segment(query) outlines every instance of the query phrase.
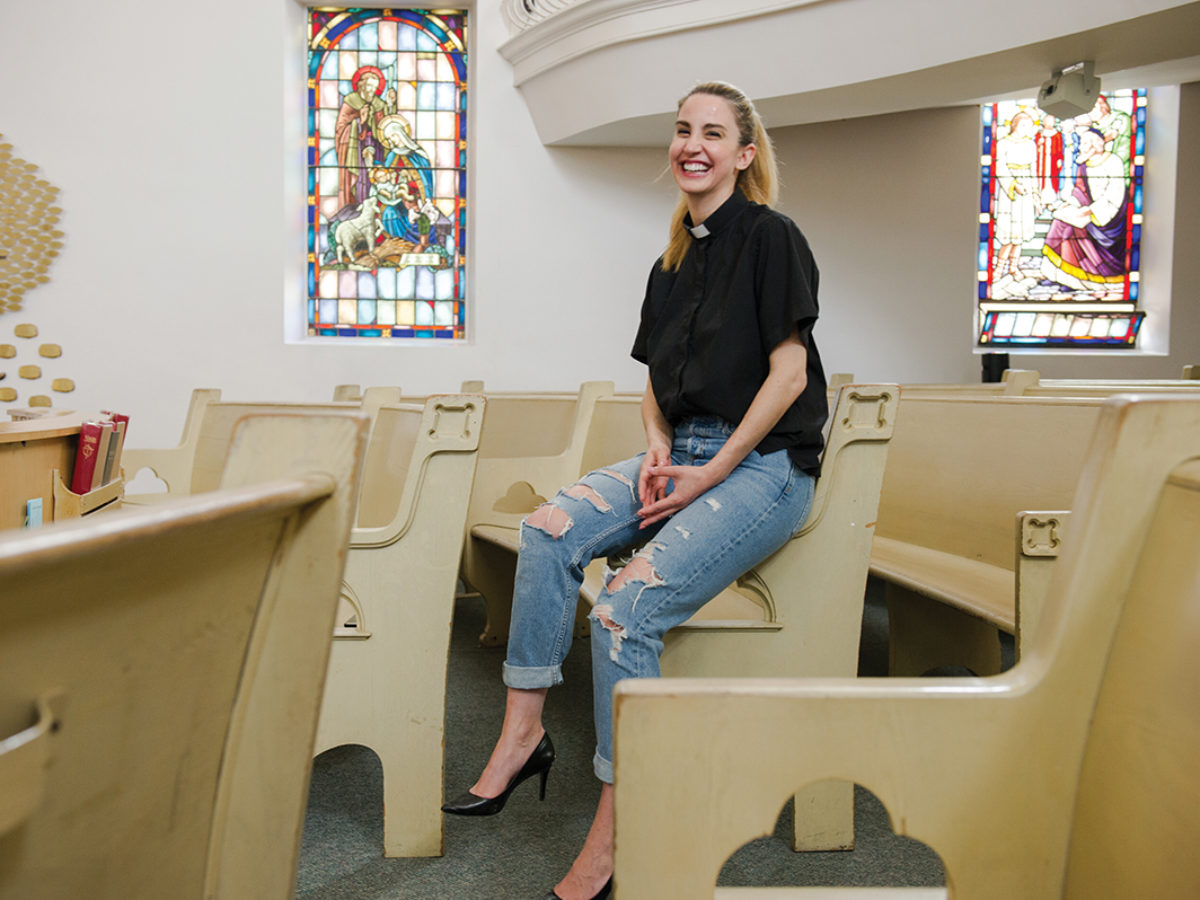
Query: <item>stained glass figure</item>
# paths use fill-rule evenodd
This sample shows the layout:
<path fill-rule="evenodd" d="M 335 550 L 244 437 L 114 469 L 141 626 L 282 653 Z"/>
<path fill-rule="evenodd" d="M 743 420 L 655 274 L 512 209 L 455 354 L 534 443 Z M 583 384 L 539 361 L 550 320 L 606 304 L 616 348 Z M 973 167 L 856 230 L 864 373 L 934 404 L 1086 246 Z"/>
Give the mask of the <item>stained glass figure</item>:
<path fill-rule="evenodd" d="M 319 7 L 308 10 L 308 333 L 312 336 L 461 339 L 465 333 L 466 108 L 466 12 L 455 10 L 364 9 Z"/>
<path fill-rule="evenodd" d="M 1101 94 L 1090 113 L 1061 120 L 1037 108 L 1036 101 L 1005 101 L 984 106 L 978 257 L 978 346 L 1134 347 L 1145 313 L 1139 308 L 1140 254 L 1147 99 L 1145 89 Z"/>

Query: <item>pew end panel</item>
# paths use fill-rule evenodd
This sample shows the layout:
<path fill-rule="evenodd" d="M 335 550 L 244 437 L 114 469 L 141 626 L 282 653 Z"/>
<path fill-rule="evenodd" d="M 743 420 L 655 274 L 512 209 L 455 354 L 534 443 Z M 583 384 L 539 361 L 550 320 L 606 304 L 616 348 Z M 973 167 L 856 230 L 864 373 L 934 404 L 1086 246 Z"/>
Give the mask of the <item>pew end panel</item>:
<path fill-rule="evenodd" d="M 896 385 L 843 385 L 831 414 L 831 427 L 810 513 L 801 529 L 785 546 L 741 577 L 732 589 L 752 601 L 753 618 L 737 619 L 724 612 L 702 609 L 696 617 L 667 633 L 662 661 L 664 675 L 708 676 L 801 675 L 855 675 L 864 593 L 880 489 L 891 435 L 901 404 Z"/>
<path fill-rule="evenodd" d="M 487 400 L 480 395 L 440 395 L 429 398 L 423 407 L 383 406 L 376 416 L 361 493 L 359 527 L 352 530 L 315 751 L 351 743 L 370 747 L 381 761 L 384 786 L 384 852 L 387 857 L 438 856 L 443 853 L 442 801 L 445 694 L 453 604 L 465 520 Z M 385 525 L 364 528 L 364 520 L 387 520 Z M 375 504 L 373 515 L 363 516 L 367 503 Z"/>
<path fill-rule="evenodd" d="M 273 566 L 265 586 L 267 617 L 256 620 L 242 673 L 242 684 L 227 738 L 210 846 L 206 896 L 234 899 L 239 897 L 290 898 L 294 890 L 317 723 L 329 655 L 331 634 L 371 421 L 367 416 L 351 409 L 338 412 L 253 415 L 236 425 L 219 490 L 258 483 L 268 471 L 322 472 L 333 483 L 329 501 L 298 519 L 289 540 L 299 562 L 290 566 Z"/>
<path fill-rule="evenodd" d="M 292 896 L 308 774 L 307 748 L 311 745 L 324 660 L 321 638 L 328 635 L 366 424 L 351 418 L 282 421 L 269 417 L 249 421 L 237 436 L 227 488 L 206 495 L 0 537 L 0 575 L 5 625 L 0 640 L 0 894 L 34 900 L 84 896 L 104 900 L 134 896 L 283 898 Z M 268 455 L 263 448 L 283 438 L 288 449 Z M 29 726 L 12 736 L 12 724 Z"/>
<path fill-rule="evenodd" d="M 896 832 L 923 841 L 939 854 L 946 868 L 947 897 L 959 900 L 1031 900 L 1194 896 L 1200 888 L 1200 863 L 1185 844 L 1200 826 L 1200 781 L 1194 765 L 1200 746 L 1195 713 L 1195 678 L 1200 629 L 1190 615 L 1200 577 L 1200 400 L 1113 400 L 1104 411 L 1072 506 L 1071 533 L 1053 573 L 1048 601 L 1020 664 L 992 678 L 909 679 L 673 679 L 620 682 L 615 697 L 616 885 L 623 900 L 709 897 L 723 861 L 745 841 L 770 831 L 786 794 L 817 779 L 836 778 L 863 784 L 884 802 Z M 779 896 L 811 897 L 814 891 L 782 889 Z"/>

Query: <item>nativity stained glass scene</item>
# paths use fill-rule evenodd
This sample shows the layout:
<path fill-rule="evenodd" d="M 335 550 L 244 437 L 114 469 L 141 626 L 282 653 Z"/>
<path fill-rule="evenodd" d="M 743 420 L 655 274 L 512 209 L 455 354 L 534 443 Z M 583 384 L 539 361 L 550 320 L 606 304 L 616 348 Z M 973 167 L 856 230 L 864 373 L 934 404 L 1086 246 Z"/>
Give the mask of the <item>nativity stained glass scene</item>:
<path fill-rule="evenodd" d="M 1064 120 L 1037 109 L 1036 101 L 1004 101 L 984 106 L 978 265 L 978 342 L 979 346 L 1031 347 L 1134 347 L 1145 314 L 1140 305 L 1140 256 L 1147 101 L 1144 89 L 1100 94 L 1092 111 Z"/>
<path fill-rule="evenodd" d="M 466 107 L 466 25 L 464 12 L 320 7 L 308 11 L 308 333 L 313 336 L 395 338 L 463 338 L 465 319 Z"/>

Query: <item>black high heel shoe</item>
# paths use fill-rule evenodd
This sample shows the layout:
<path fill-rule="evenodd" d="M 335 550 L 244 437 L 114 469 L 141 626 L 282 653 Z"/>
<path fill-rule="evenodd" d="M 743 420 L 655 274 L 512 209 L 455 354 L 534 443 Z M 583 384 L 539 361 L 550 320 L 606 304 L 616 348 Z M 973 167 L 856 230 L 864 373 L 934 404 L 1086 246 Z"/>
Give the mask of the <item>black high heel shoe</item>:
<path fill-rule="evenodd" d="M 544 801 L 548 772 L 555 758 L 555 750 L 547 731 L 524 765 L 512 778 L 502 793 L 492 798 L 482 798 L 468 791 L 441 806 L 442 811 L 449 814 L 469 816 L 485 816 L 497 814 L 503 809 L 510 794 L 519 784 L 535 775 L 540 775 L 540 789 L 539 800 Z"/>
<path fill-rule="evenodd" d="M 605 900 L 610 896 L 612 885 L 612 877 L 604 884 L 597 894 L 592 897 L 591 900 Z M 542 900 L 563 900 L 553 889 Z"/>

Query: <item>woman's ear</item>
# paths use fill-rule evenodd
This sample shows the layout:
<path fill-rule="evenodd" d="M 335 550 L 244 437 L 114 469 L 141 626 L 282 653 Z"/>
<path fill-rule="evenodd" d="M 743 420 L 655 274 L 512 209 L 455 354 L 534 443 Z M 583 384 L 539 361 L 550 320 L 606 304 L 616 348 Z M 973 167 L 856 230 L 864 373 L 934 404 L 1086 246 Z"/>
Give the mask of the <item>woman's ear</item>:
<path fill-rule="evenodd" d="M 756 153 L 756 145 L 752 143 L 740 148 L 735 164 L 736 168 L 740 171 L 748 168 L 755 157 Z"/>

